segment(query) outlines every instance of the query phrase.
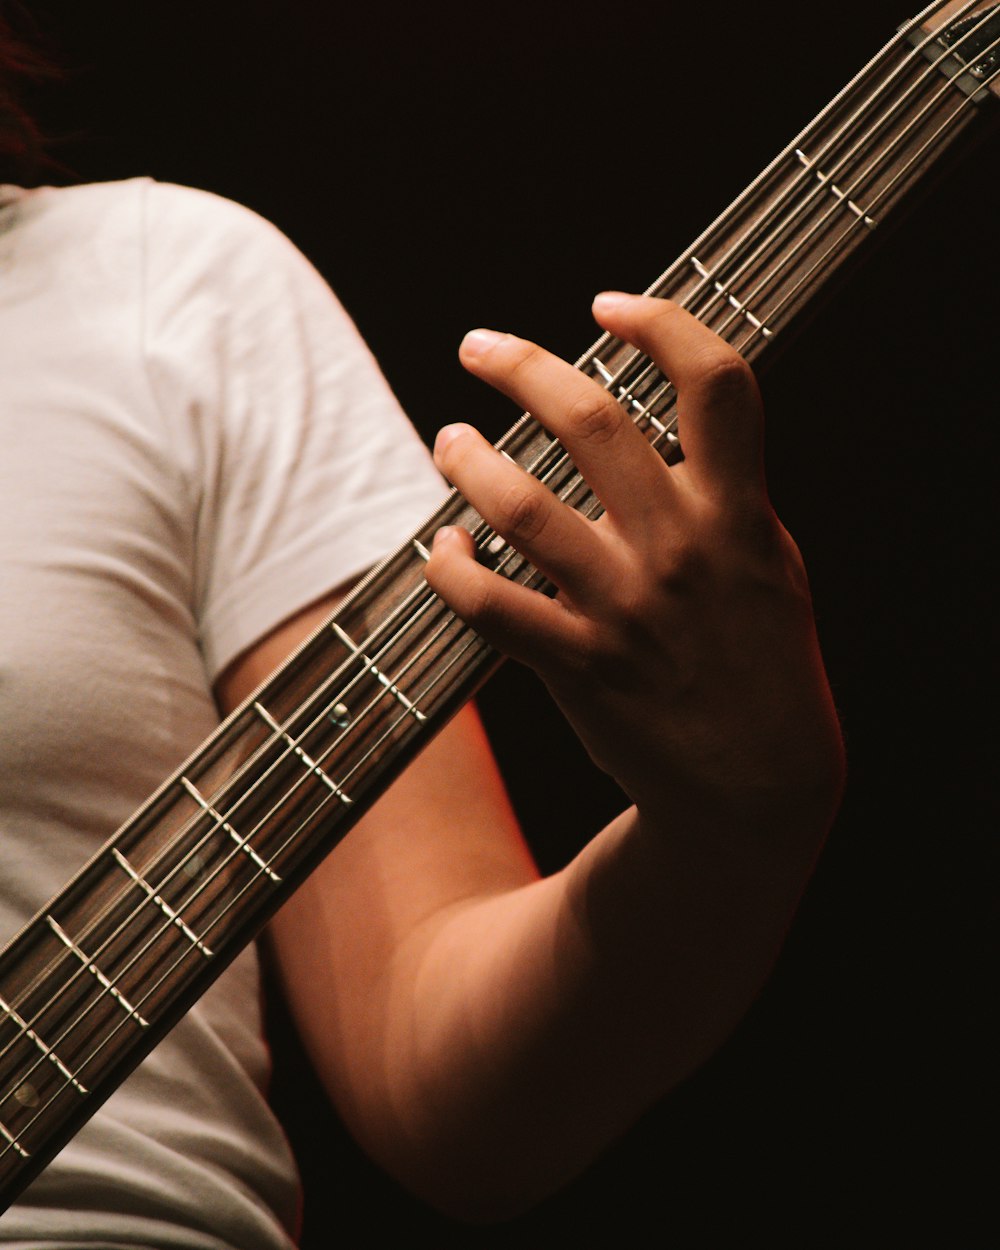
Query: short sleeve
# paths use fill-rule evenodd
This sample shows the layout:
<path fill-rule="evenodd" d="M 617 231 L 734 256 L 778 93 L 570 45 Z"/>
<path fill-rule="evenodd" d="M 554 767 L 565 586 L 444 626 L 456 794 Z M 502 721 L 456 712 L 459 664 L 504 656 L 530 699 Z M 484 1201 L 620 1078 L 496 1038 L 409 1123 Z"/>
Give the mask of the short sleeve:
<path fill-rule="evenodd" d="M 427 451 L 405 417 L 358 332 L 322 278 L 282 233 L 251 211 L 208 193 L 151 182 L 145 187 L 143 341 L 151 385 L 190 491 L 195 530 L 194 613 L 210 681 L 233 659 L 288 616 L 355 577 L 397 547 L 438 505 L 446 492 Z"/>

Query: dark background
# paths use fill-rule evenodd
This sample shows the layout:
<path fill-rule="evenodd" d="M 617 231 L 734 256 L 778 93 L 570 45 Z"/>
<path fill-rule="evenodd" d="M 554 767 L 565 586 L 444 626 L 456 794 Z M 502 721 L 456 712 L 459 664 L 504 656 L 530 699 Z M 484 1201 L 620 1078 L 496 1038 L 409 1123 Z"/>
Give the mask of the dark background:
<path fill-rule="evenodd" d="M 306 1169 L 306 1245 L 387 1243 L 422 1232 L 439 1244 L 519 1246 L 547 1238 L 683 1245 L 985 1244 L 986 1174 L 975 1132 L 986 1128 L 985 1013 L 996 732 L 990 682 L 997 393 L 995 322 L 999 137 L 937 190 L 818 317 L 765 378 L 772 494 L 810 567 L 824 649 L 848 739 L 852 778 L 843 811 L 772 982 L 728 1046 L 574 1185 L 531 1214 L 498 1229 L 463 1228 L 425 1210 L 372 1168 L 323 1111 L 293 1041 L 278 1021 L 276 1094 Z M 36 101 L 71 176 L 86 180 L 146 173 L 228 194 L 274 219 L 318 265 L 350 309 L 424 436 L 451 418 L 472 419 L 495 439 L 517 414 L 461 374 L 454 351 L 464 329 L 480 324 L 513 329 L 574 358 L 595 337 L 587 308 L 601 287 L 644 288 L 911 14 L 904 0 L 843 0 L 836 8 L 784 1 L 762 5 L 502 5 L 344 6 L 311 0 L 44 1 L 29 8 L 69 78 Z M 481 700 L 517 805 L 543 864 L 554 867 L 618 808 L 614 787 L 595 773 L 531 675 L 506 665 Z"/>

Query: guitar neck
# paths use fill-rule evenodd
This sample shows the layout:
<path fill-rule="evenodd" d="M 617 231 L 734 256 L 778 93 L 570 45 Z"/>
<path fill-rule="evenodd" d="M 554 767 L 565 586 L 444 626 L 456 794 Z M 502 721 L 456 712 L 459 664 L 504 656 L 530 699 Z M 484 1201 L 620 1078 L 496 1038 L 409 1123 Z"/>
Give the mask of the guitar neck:
<path fill-rule="evenodd" d="M 0 955 L 0 1187 L 7 1206 L 204 991 L 423 746 L 501 662 L 499 657 L 428 589 L 422 573 L 432 535 L 444 523 L 471 530 L 481 559 L 502 575 L 548 593 L 554 589 L 454 492 L 412 538 L 360 583 L 339 610 L 188 759 Z M 988 126 L 1000 73 L 1000 5 L 934 4 L 901 31 L 648 291 L 678 301 L 754 362 L 770 350 L 949 152 L 960 149 Z M 605 334 L 576 363 L 618 397 L 651 442 L 669 460 L 680 456 L 673 388 L 651 362 L 629 346 Z M 535 421 L 524 415 L 497 446 L 584 515 L 598 516 L 599 505 L 563 450 Z"/>

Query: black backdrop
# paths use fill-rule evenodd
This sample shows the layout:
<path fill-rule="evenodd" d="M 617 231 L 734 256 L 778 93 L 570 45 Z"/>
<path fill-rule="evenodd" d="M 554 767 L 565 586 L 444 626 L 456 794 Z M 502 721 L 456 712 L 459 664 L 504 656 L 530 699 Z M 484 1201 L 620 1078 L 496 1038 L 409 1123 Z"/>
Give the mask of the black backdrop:
<path fill-rule="evenodd" d="M 305 1245 L 379 1243 L 422 1231 L 441 1245 L 521 1245 L 550 1237 L 693 1245 L 782 1244 L 980 1244 L 984 1177 L 973 1129 L 983 1116 L 983 1051 L 994 716 L 988 685 L 993 569 L 989 544 L 997 415 L 995 304 L 998 139 L 940 188 L 803 334 L 766 380 L 772 495 L 809 561 L 825 653 L 848 736 L 852 774 L 844 809 L 771 985 L 726 1048 L 568 1191 L 503 1228 L 469 1230 L 423 1209 L 371 1167 L 324 1112 L 275 1005 L 276 1096 L 307 1174 Z M 59 157 L 82 180 L 144 173 L 209 188 L 249 204 L 278 223 L 325 273 L 353 314 L 423 435 L 459 416 L 497 437 L 517 414 L 461 375 L 454 353 L 463 330 L 478 323 L 517 330 L 573 357 L 592 340 L 588 300 L 602 286 L 645 287 L 910 14 L 901 0 L 842 0 L 835 10 L 785 0 L 760 6 L 651 4 L 344 6 L 311 0 L 38 1 L 29 7 L 70 77 L 38 100 Z M 594 773 L 531 675 L 507 665 L 481 700 L 517 805 L 543 864 L 557 865 L 618 807 L 614 787 Z"/>

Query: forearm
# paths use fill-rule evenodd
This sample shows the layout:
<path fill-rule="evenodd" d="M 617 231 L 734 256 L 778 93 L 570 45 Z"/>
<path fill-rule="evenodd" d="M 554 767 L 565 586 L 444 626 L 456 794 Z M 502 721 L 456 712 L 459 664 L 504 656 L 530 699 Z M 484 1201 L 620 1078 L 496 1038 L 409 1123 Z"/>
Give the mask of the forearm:
<path fill-rule="evenodd" d="M 718 1047 L 745 1011 L 768 974 L 819 846 L 820 830 L 778 831 L 773 838 L 735 828 L 693 838 L 644 829 L 631 811 L 609 826 L 565 871 L 546 881 L 453 908 L 412 944 L 397 964 L 383 1070 L 392 1087 L 381 1093 L 392 1120 L 382 1121 L 375 1149 L 404 1181 L 449 1209 L 468 1215 L 504 1215 L 545 1195 L 584 1167 L 659 1096 L 691 1072 Z"/>

